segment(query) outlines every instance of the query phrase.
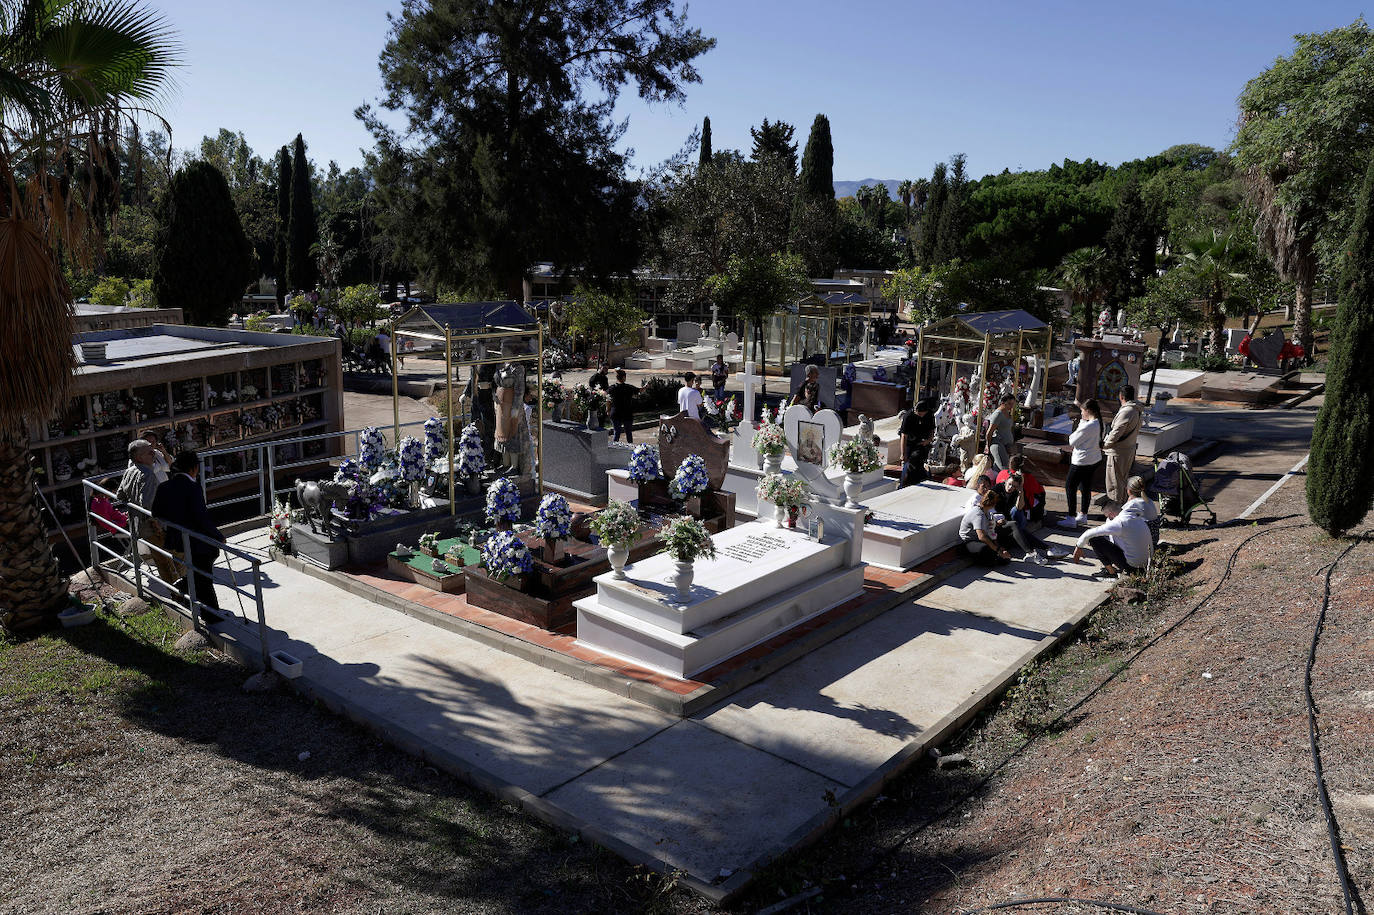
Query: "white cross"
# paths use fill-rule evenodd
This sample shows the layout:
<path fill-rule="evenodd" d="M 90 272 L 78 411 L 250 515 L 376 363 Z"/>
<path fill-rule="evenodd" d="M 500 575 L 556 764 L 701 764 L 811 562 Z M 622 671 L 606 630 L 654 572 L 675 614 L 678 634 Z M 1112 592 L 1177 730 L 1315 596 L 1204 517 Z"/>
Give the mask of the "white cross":
<path fill-rule="evenodd" d="M 761 375 L 755 373 L 755 362 L 747 361 L 744 365 L 744 371 L 742 376 L 743 388 L 743 412 L 744 422 L 753 423 L 755 398 L 755 384 L 763 380 Z"/>

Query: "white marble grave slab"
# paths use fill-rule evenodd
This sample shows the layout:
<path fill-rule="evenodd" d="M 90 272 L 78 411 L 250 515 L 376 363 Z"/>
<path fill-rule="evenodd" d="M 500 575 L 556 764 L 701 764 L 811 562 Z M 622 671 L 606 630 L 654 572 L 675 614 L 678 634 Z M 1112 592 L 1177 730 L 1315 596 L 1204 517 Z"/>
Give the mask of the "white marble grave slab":
<path fill-rule="evenodd" d="M 880 439 L 880 453 L 883 453 L 887 464 L 896 464 L 901 462 L 900 430 L 902 415 L 898 415 L 874 421 L 874 432 Z M 858 434 L 859 428 L 857 424 L 844 428 L 842 435 L 842 440 L 849 440 L 855 438 Z"/>
<path fill-rule="evenodd" d="M 871 516 L 864 528 L 863 557 L 867 563 L 895 569 L 906 569 L 958 543 L 958 528 L 971 494 L 969 490 L 928 481 L 870 499 L 867 504 Z"/>
<path fill-rule="evenodd" d="M 1198 371 L 1160 368 L 1155 374 L 1154 394 L 1167 393 L 1172 398 L 1185 397 L 1200 393 L 1205 373 Z M 1150 372 L 1141 375 L 1138 394 L 1143 397 L 1150 384 Z"/>

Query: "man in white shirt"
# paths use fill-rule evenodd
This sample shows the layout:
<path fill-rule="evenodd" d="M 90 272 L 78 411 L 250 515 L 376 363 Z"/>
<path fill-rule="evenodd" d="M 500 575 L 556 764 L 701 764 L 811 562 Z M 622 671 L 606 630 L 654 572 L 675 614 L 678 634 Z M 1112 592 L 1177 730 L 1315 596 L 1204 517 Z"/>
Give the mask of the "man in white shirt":
<path fill-rule="evenodd" d="M 1143 572 L 1148 564 L 1152 548 L 1152 540 L 1148 524 L 1136 515 L 1122 513 L 1120 504 L 1109 498 L 1102 506 L 1108 521 L 1083 533 L 1078 540 L 1071 561 L 1080 562 L 1086 549 L 1091 549 L 1104 565 L 1093 577 L 1115 577 L 1119 575 Z"/>
<path fill-rule="evenodd" d="M 703 396 L 699 388 L 699 378 L 691 371 L 685 373 L 683 386 L 678 390 L 678 403 L 680 411 L 685 413 L 692 418 L 701 421 L 702 417 L 700 412 L 703 401 Z"/>

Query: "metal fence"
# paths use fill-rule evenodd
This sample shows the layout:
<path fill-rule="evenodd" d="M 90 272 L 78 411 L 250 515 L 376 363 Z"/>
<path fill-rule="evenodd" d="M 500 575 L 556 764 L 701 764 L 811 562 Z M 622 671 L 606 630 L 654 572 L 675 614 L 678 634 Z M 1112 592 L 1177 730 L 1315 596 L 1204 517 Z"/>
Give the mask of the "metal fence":
<path fill-rule="evenodd" d="M 114 492 L 86 479 L 83 483 L 87 533 L 93 565 L 128 582 L 144 600 L 152 590 L 157 600 L 188 617 L 196 629 L 203 628 L 204 594 L 198 595 L 198 573 L 213 582 L 216 566 L 228 572 L 228 589 L 235 595 L 241 620 L 248 623 L 250 614 L 256 623 L 263 670 L 272 669 L 263 599 L 262 554 L 213 539 L 170 522 L 156 521 L 148 511 L 137 504 L 120 502 Z M 196 565 L 192 545 L 197 542 L 215 548 L 219 554 L 209 567 Z M 123 526 L 108 513 L 97 514 L 92 503 L 99 496 L 128 515 Z M 244 568 L 234 570 L 234 560 L 240 560 Z M 180 580 L 166 580 L 172 574 L 180 574 Z M 232 614 L 232 609 L 220 608 L 221 614 Z"/>

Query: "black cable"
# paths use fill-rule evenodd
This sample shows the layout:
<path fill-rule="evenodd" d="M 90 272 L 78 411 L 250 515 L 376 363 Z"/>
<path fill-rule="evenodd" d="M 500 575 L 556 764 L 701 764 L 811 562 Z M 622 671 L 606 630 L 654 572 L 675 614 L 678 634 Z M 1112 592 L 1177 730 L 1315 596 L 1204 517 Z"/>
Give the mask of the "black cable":
<path fill-rule="evenodd" d="M 1070 897 L 1036 897 L 1016 899 L 967 911 L 961 915 L 977 915 L 981 913 L 1041 904 L 1065 903 L 1085 904 L 1136 915 L 1161 915 L 1161 913 L 1138 907 L 1098 900 Z"/>
<path fill-rule="evenodd" d="M 1317 647 L 1329 606 L 1332 576 L 1338 564 L 1358 545 L 1358 541 L 1346 547 L 1326 569 L 1322 602 L 1315 624 L 1305 668 L 1304 682 L 1309 728 L 1309 741 L 1319 799 L 1322 807 L 1331 848 L 1340 883 L 1346 915 L 1354 915 L 1357 899 L 1351 886 L 1345 856 L 1339 838 L 1339 830 L 1326 788 L 1320 750 L 1316 707 L 1312 689 L 1312 673 L 1315 663 Z M 1358 907 L 1362 913 L 1364 908 L 1361 902 Z"/>

